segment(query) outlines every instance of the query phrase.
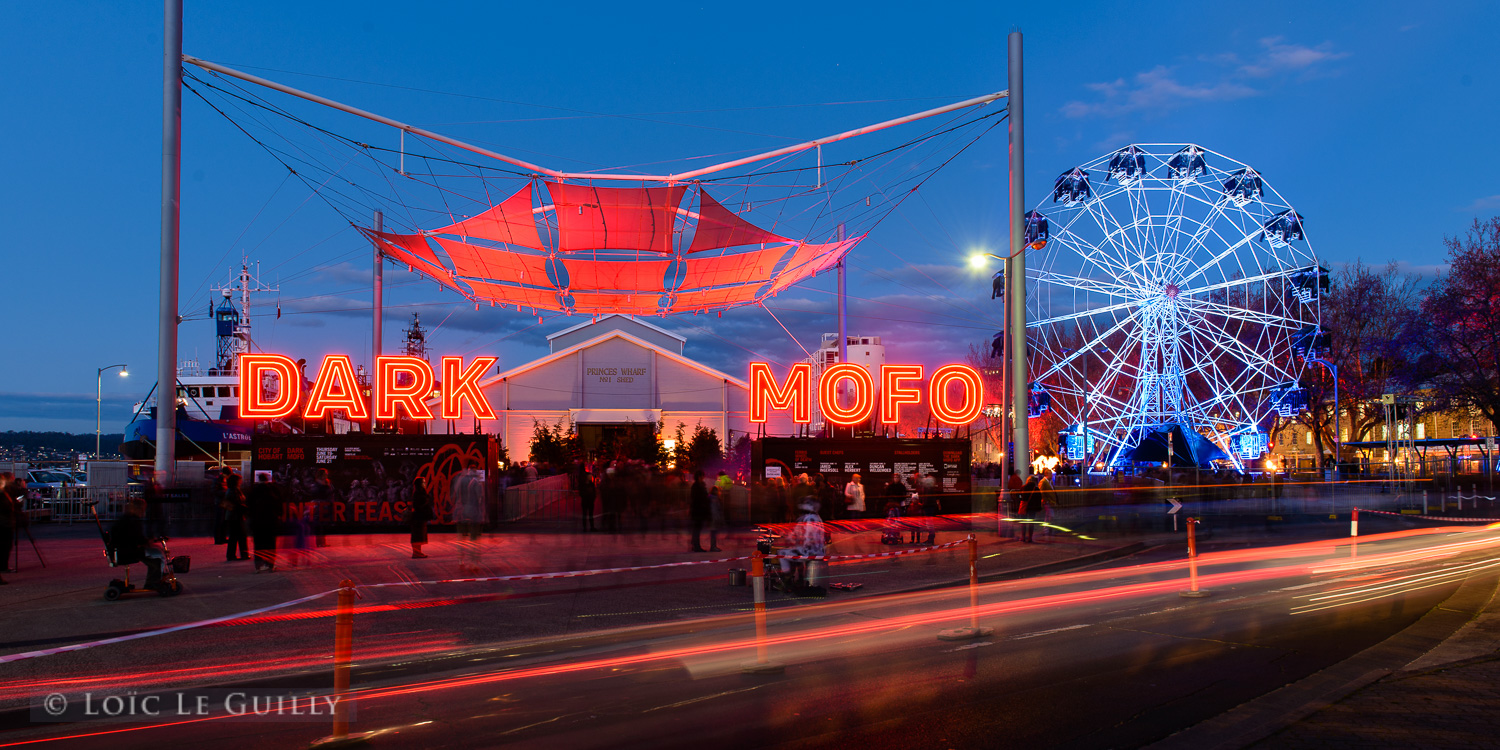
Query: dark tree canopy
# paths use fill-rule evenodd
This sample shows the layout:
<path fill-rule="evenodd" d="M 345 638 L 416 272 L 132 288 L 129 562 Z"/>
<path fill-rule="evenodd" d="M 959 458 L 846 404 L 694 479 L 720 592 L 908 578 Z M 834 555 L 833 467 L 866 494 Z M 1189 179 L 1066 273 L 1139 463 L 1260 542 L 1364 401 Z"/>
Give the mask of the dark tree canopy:
<path fill-rule="evenodd" d="M 1500 429 L 1500 216 L 1482 222 L 1477 219 L 1463 237 L 1446 238 L 1449 270 L 1435 280 L 1421 304 L 1420 311 L 1402 336 L 1402 342 L 1415 360 L 1411 387 L 1427 390 L 1436 398 L 1439 408 L 1470 407 L 1477 409 L 1496 429 Z"/>

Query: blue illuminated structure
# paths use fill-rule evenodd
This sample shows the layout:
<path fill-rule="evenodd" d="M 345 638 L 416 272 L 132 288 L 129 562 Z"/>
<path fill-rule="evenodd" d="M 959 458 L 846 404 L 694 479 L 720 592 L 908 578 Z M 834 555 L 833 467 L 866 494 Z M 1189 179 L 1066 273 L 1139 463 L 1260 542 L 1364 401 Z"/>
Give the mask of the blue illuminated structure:
<path fill-rule="evenodd" d="M 1327 275 L 1309 246 L 1302 216 L 1251 167 L 1194 144 L 1134 144 L 1060 174 L 1046 204 L 1047 243 L 1028 254 L 1028 323 L 1033 379 L 1050 397 L 1049 409 L 1071 427 L 1063 434 L 1065 454 L 1084 456 L 1084 434 L 1093 448 L 1087 453 L 1114 467 L 1140 464 L 1142 442 L 1176 434 L 1198 464 L 1221 459 L 1240 467 L 1265 451 L 1266 419 L 1305 408 L 1307 393 L 1298 387 L 1306 360 L 1300 354 L 1326 348 L 1328 335 L 1319 327 L 1321 295 L 1328 290 Z"/>

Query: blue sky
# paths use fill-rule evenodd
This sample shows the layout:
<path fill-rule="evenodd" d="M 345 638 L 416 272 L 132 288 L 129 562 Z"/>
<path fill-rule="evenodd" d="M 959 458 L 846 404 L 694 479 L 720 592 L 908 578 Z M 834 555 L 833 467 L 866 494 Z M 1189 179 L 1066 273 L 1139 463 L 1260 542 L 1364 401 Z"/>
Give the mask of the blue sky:
<path fill-rule="evenodd" d="M 1256 167 L 1305 216 L 1312 245 L 1325 263 L 1397 261 L 1430 277 L 1442 259 L 1441 239 L 1500 209 L 1493 122 L 1500 116 L 1500 62 L 1491 37 L 1500 9 L 1487 3 L 1343 3 L 923 4 L 608 4 L 187 2 L 185 51 L 556 167 L 633 164 L 781 145 L 1005 87 L 1005 32 L 1017 25 L 1027 34 L 1028 204 L 1038 204 L 1059 172 L 1131 142 L 1196 142 Z M 7 338 L 16 354 L 0 376 L 0 429 L 93 430 L 87 370 L 128 361 L 133 376 L 105 380 L 105 430 L 122 428 L 130 404 L 155 382 L 162 12 L 154 2 L 11 5 L 0 35 L 0 63 L 9 75 L 0 93 L 0 131 L 10 151 L 0 184 L 6 222 Z M 256 318 L 260 345 L 313 359 L 331 351 L 368 352 L 368 249 L 358 234 L 241 134 L 189 94 L 184 109 L 182 308 L 195 313 L 243 252 L 260 261 L 267 281 L 280 284 L 284 318 Z M 1005 139 L 998 129 L 951 164 L 856 250 L 850 275 L 851 333 L 883 335 L 892 360 L 954 360 L 994 329 L 986 278 L 962 268 L 970 251 L 1001 246 L 1006 233 Z M 541 354 L 546 334 L 578 321 L 474 309 L 389 267 L 388 348 L 411 311 L 421 311 L 439 353 L 496 354 L 507 367 Z M 665 325 L 689 336 L 689 354 L 734 373 L 754 354 L 788 362 L 802 351 L 762 309 L 744 309 L 716 317 L 666 318 Z M 776 301 L 782 320 L 808 348 L 833 324 L 832 278 L 822 277 Z M 182 357 L 212 358 L 210 323 L 198 319 L 181 326 Z M 396 144 L 396 134 L 330 115 L 320 124 Z"/>

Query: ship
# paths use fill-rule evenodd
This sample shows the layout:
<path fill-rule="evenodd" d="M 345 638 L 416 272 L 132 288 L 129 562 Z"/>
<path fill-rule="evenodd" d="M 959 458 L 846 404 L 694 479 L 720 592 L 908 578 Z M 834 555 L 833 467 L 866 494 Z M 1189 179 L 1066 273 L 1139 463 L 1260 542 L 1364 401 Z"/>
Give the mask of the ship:
<path fill-rule="evenodd" d="M 260 284 L 257 271 L 252 273 L 248 262 L 243 261 L 232 283 L 214 289 L 222 296 L 217 308 L 210 302 L 209 313 L 215 324 L 216 338 L 214 365 L 205 369 L 196 359 L 179 362 L 173 397 L 169 402 L 176 411 L 177 443 L 176 457 L 185 460 L 233 461 L 248 458 L 254 425 L 239 416 L 240 390 L 238 365 L 240 353 L 252 351 L 252 324 L 249 312 L 252 294 L 278 291 Z M 166 389 L 159 380 L 142 401 L 136 403 L 120 451 L 131 460 L 150 460 L 155 458 L 157 415 L 164 402 L 162 394 Z"/>
<path fill-rule="evenodd" d="M 309 423 L 298 416 L 269 421 L 240 419 L 240 399 L 239 355 L 252 351 L 251 294 L 279 291 L 262 284 L 244 261 L 232 283 L 216 289 L 222 297 L 218 307 L 209 309 L 216 329 L 215 362 L 205 370 L 195 359 L 179 363 L 175 393 L 178 438 L 176 455 L 183 460 L 234 461 L 250 458 L 252 436 L 257 433 L 290 434 L 339 434 L 368 431 L 369 425 L 347 419 L 342 412 Z M 127 426 L 121 451 L 129 460 L 154 460 L 157 418 L 161 389 L 159 382 L 144 400 L 135 405 L 132 422 Z M 407 329 L 403 354 L 427 360 L 426 334 L 416 313 Z M 415 434 L 425 433 L 425 423 L 404 419 L 380 421 L 376 431 Z M 360 392 L 370 393 L 369 375 L 362 365 L 355 372 Z M 260 384 L 265 400 L 273 400 L 280 385 L 272 379 Z M 298 360 L 303 398 L 312 385 L 305 374 L 306 360 Z"/>

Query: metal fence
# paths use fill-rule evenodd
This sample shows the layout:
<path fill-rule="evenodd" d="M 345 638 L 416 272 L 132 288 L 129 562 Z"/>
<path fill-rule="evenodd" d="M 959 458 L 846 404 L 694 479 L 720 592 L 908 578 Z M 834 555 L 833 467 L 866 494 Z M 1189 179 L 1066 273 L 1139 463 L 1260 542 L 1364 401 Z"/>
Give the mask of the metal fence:
<path fill-rule="evenodd" d="M 126 487 L 106 488 L 84 487 L 67 487 L 54 490 L 47 498 L 34 495 L 27 498 L 24 509 L 32 521 L 48 521 L 69 524 L 82 521 L 91 521 L 94 517 L 92 506 L 96 503 L 100 518 L 110 520 L 121 514 L 127 502 L 137 491 Z"/>

